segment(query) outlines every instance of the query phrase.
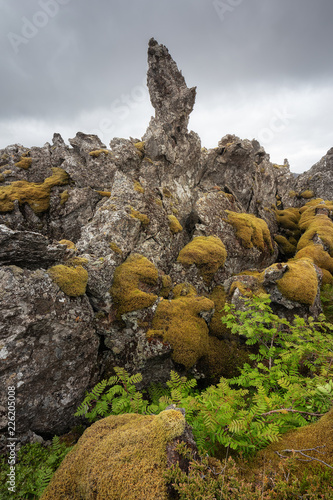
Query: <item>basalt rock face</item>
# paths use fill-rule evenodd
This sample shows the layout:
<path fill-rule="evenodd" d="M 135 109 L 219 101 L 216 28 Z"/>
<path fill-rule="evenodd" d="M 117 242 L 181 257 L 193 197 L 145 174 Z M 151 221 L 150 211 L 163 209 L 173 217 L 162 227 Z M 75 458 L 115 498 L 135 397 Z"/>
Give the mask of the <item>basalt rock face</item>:
<path fill-rule="evenodd" d="M 332 153 L 328 153 L 310 172 L 294 180 L 286 160 L 283 166 L 272 164 L 268 155 L 256 140 L 244 140 L 232 135 L 225 136 L 213 150 L 202 148 L 197 134 L 187 129 L 189 116 L 194 106 L 196 88 L 189 88 L 166 48 L 151 39 L 148 50 L 148 86 L 155 113 L 142 140 L 113 138 L 107 148 L 97 136 L 79 133 L 66 144 L 58 133 L 54 135 L 52 144 L 29 149 L 19 145 L 9 146 L 0 152 L 0 252 L 1 290 L 0 386 L 16 385 L 19 433 L 35 432 L 45 434 L 65 431 L 73 421 L 72 415 L 88 389 L 97 381 L 112 374 L 114 366 L 120 366 L 132 373 L 142 372 L 145 384 L 167 381 L 172 369 L 201 378 L 228 374 L 226 366 L 234 365 L 236 357 L 228 333 L 221 328 L 220 312 L 226 299 L 239 304 L 243 296 L 258 289 L 271 293 L 273 305 L 279 314 L 289 317 L 293 314 L 316 315 L 320 312 L 319 289 L 322 280 L 333 281 L 331 259 L 333 255 L 333 206 L 324 203 L 298 210 L 313 196 L 332 199 L 330 173 Z M 6 429 L 5 408 L 0 407 L 0 428 Z M 294 287 L 298 279 L 303 279 L 305 287 Z M 297 253 L 297 263 L 287 261 Z"/>

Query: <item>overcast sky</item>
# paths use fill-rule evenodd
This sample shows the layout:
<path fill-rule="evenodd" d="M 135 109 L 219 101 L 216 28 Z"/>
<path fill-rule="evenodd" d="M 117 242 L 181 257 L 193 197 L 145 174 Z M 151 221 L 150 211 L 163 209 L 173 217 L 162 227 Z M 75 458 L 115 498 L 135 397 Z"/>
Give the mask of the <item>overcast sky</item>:
<path fill-rule="evenodd" d="M 190 120 L 190 128 L 200 135 L 203 147 L 212 148 L 228 132 L 243 138 L 258 139 L 276 164 L 288 157 L 293 173 L 306 171 L 333 146 L 333 54 L 333 0 L 22 0 L 0 0 L 0 25 L 1 29 L 0 54 L 0 148 L 16 143 L 28 146 L 39 146 L 51 141 L 54 132 L 60 132 L 66 142 L 79 131 L 97 134 L 107 146 L 112 137 L 142 137 L 154 112 L 146 89 L 147 50 L 148 40 L 152 37 L 166 46 L 182 71 L 188 86 L 197 86 L 197 98 Z"/>

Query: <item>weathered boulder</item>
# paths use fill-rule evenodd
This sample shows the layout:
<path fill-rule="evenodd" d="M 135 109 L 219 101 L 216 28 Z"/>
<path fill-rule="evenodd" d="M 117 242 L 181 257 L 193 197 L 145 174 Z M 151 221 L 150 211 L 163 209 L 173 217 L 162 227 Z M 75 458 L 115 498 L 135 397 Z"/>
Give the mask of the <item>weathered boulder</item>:
<path fill-rule="evenodd" d="M 168 409 L 157 415 L 150 415 L 128 414 L 107 417 L 97 422 L 87 429 L 74 448 L 65 458 L 41 498 L 45 500 L 50 499 L 54 500 L 68 498 L 75 500 L 93 499 L 128 500 L 143 498 L 150 500 L 162 500 L 170 498 L 166 481 L 163 477 L 163 472 L 173 464 L 179 463 L 183 471 L 187 471 L 188 463 L 181 461 L 179 456 L 175 450 L 176 445 L 180 442 L 188 444 L 195 453 L 196 449 L 191 431 L 187 425 L 183 413 L 174 409 Z"/>
<path fill-rule="evenodd" d="M 333 179 L 332 175 L 333 165 L 333 147 L 327 151 L 327 153 L 320 160 L 307 171 L 300 175 L 295 179 L 294 188 L 295 194 L 298 195 L 298 206 L 304 203 L 304 199 L 315 198 L 322 198 L 326 200 L 333 200 Z"/>
<path fill-rule="evenodd" d="M 0 267 L 0 308 L 1 312 L 0 335 L 0 381 L 1 401 L 6 401 L 5 391 L 8 386 L 16 386 L 16 419 L 17 435 L 21 436 L 31 429 L 38 434 L 64 432 L 73 422 L 73 415 L 78 405 L 82 400 L 87 388 L 94 380 L 99 344 L 93 325 L 93 311 L 86 296 L 71 298 L 64 294 L 51 279 L 45 270 L 30 270 L 12 266 Z M 0 422 L 0 429 L 4 430 L 7 425 L 7 410 L 1 405 Z"/>
<path fill-rule="evenodd" d="M 188 88 L 184 78 L 171 57 L 166 47 L 151 39 L 148 48 L 148 65 L 147 82 L 150 94 L 151 103 L 155 109 L 155 117 L 152 117 L 148 128 L 143 138 L 144 144 L 144 154 L 147 159 L 142 165 L 140 171 L 150 185 L 166 189 L 177 197 L 180 212 L 183 216 L 191 211 L 192 190 L 198 182 L 201 170 L 200 163 L 200 140 L 197 134 L 193 132 L 188 133 L 187 128 L 189 116 L 193 108 L 196 92 L 195 88 Z"/>
<path fill-rule="evenodd" d="M 4 225 L 0 225 L 0 265 L 11 264 L 31 268 L 49 267 L 54 263 L 62 259 L 67 251 L 66 246 L 58 244 L 51 244 L 42 234 L 26 231 L 15 231 L 10 229 Z"/>
<path fill-rule="evenodd" d="M 222 138 L 217 148 L 202 151 L 201 164 L 202 175 L 200 179 L 200 188 L 206 191 L 215 187 L 220 189 L 232 195 L 241 205 L 242 211 L 251 213 L 265 220 L 273 232 L 277 229 L 275 218 L 271 208 L 279 201 L 278 186 L 282 171 L 284 177 L 291 177 L 288 164 L 282 166 L 271 164 L 269 156 L 256 140 L 242 140 L 237 136 L 229 134 Z"/>

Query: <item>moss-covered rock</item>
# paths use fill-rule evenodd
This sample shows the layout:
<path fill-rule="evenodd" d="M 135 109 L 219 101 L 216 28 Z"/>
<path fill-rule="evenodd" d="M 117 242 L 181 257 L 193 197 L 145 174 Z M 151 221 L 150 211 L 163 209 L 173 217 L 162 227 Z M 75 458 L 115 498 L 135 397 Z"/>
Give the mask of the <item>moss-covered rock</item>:
<path fill-rule="evenodd" d="M 65 458 L 42 497 L 43 500 L 62 500 L 66 499 L 77 500 L 91 499 L 110 500 L 135 500 L 139 499 L 154 500 L 168 500 L 167 486 L 163 474 L 167 465 L 167 444 L 175 438 L 182 435 L 185 429 L 185 419 L 181 412 L 174 410 L 166 410 L 157 415 L 126 414 L 115 416 L 110 416 L 97 422 L 87 429 L 74 448 Z"/>
<path fill-rule="evenodd" d="M 77 247 L 76 246 L 72 241 L 64 239 L 63 239 L 59 241 L 60 244 L 65 245 L 69 249 L 73 249 L 71 250 L 77 251 Z"/>
<path fill-rule="evenodd" d="M 331 273 L 333 272 L 333 258 L 323 249 L 322 245 L 318 244 L 309 244 L 309 245 L 298 251 L 295 257 L 296 259 L 309 258 L 319 267 L 328 271 Z"/>
<path fill-rule="evenodd" d="M 182 231 L 183 229 L 183 228 L 177 218 L 173 215 L 168 215 L 169 222 L 169 226 L 170 230 L 173 234 L 177 234 L 177 233 Z"/>
<path fill-rule="evenodd" d="M 311 259 L 305 258 L 297 259 L 289 260 L 287 264 L 288 268 L 281 279 L 277 280 L 276 284 L 279 290 L 284 296 L 290 300 L 311 306 L 314 302 L 318 291 L 318 281 L 317 274 Z"/>
<path fill-rule="evenodd" d="M 226 301 L 226 293 L 223 286 L 217 285 L 213 290 L 209 297 L 214 303 L 215 311 L 211 319 L 209 326 L 209 330 L 210 334 L 222 339 L 228 330 L 225 324 L 221 322 L 221 318 L 225 315 L 224 308 Z"/>
<path fill-rule="evenodd" d="M 299 209 L 291 207 L 283 210 L 276 210 L 275 212 L 277 221 L 279 225 L 280 226 L 285 229 L 293 230 L 297 230 L 298 228 L 298 223 L 300 219 L 301 215 L 299 211 Z"/>
<path fill-rule="evenodd" d="M 254 461 L 254 465 L 260 463 L 264 454 L 266 459 L 276 464 L 279 460 L 279 456 L 275 453 L 278 452 L 290 458 L 293 456 L 299 459 L 304 459 L 296 450 L 305 450 L 304 453 L 315 458 L 309 465 L 310 461 L 304 460 L 295 460 L 292 468 L 299 473 L 301 478 L 305 469 L 315 467 L 323 469 L 327 471 L 327 466 L 315 460 L 318 459 L 333 467 L 333 407 L 331 410 L 314 423 L 286 433 L 278 441 L 273 443 L 259 453 Z M 286 449 L 295 450 L 293 455 L 285 451 Z M 318 451 L 314 450 L 318 447 Z"/>
<path fill-rule="evenodd" d="M 163 300 L 159 303 L 154 317 L 152 323 L 152 328 L 147 333 L 147 338 L 156 337 L 161 337 L 165 342 L 169 342 L 173 349 L 172 360 L 183 365 L 188 369 L 192 367 L 208 350 L 208 327 L 206 321 L 201 317 L 202 313 L 212 311 L 214 307 L 214 303 L 210 300 L 202 296 L 198 296 L 194 287 L 188 284 L 179 284 L 173 290 L 174 300 Z"/>
<path fill-rule="evenodd" d="M 67 184 L 69 180 L 68 174 L 61 168 L 55 168 L 52 168 L 53 175 L 45 179 L 43 183 L 32 183 L 22 180 L 14 182 L 6 186 L 0 187 L 0 212 L 11 212 L 14 208 L 14 201 L 18 200 L 21 206 L 24 203 L 28 203 L 35 213 L 41 213 L 45 211 L 49 208 L 51 189 L 55 186 L 61 186 Z"/>
<path fill-rule="evenodd" d="M 281 235 L 276 235 L 275 234 L 274 239 L 278 245 L 279 249 L 282 254 L 288 258 L 294 256 L 296 251 L 296 245 L 292 244 L 287 238 Z"/>
<path fill-rule="evenodd" d="M 238 213 L 227 210 L 228 218 L 226 221 L 232 225 L 236 231 L 236 236 L 241 239 L 242 245 L 246 248 L 251 248 L 254 246 L 263 252 L 267 246 L 271 253 L 273 253 L 273 247 L 270 232 L 266 222 L 262 219 L 260 219 L 251 214 L 243 213 Z"/>
<path fill-rule="evenodd" d="M 19 162 L 15 163 L 15 166 L 19 168 L 21 168 L 25 170 L 29 169 L 32 163 L 32 158 L 28 157 L 25 157 L 23 154 Z"/>
<path fill-rule="evenodd" d="M 118 317 L 125 313 L 132 311 L 146 308 L 152 306 L 158 297 L 154 294 L 146 291 L 149 286 L 157 286 L 158 278 L 158 270 L 151 261 L 139 254 L 131 254 L 126 261 L 116 268 L 112 286 L 110 290 L 113 300 L 118 312 Z"/>
<path fill-rule="evenodd" d="M 48 273 L 52 279 L 67 296 L 74 297 L 84 295 L 85 293 L 88 280 L 88 272 L 81 266 L 72 267 L 63 265 L 57 265 L 48 269 Z"/>
<path fill-rule="evenodd" d="M 308 227 L 300 239 L 297 246 L 297 250 L 301 250 L 307 246 L 313 244 L 314 240 L 319 237 L 320 239 L 327 247 L 330 255 L 333 257 L 333 224 L 331 219 L 326 215 L 316 215 L 308 226 Z"/>
<path fill-rule="evenodd" d="M 213 277 L 217 270 L 224 265 L 227 255 L 225 247 L 220 238 L 213 236 L 200 236 L 195 238 L 180 251 L 177 261 L 184 265 L 188 266 L 195 264 L 199 270 L 206 284 L 210 284 Z"/>

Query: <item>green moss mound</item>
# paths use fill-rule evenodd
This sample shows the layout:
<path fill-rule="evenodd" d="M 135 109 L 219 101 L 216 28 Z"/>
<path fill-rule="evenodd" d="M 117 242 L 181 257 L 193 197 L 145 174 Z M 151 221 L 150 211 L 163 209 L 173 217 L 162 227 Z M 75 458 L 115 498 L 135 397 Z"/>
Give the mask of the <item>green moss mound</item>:
<path fill-rule="evenodd" d="M 277 280 L 276 284 L 280 292 L 288 299 L 294 301 L 311 306 L 313 304 L 317 294 L 318 288 L 318 281 L 316 272 L 311 259 L 303 258 L 301 259 L 297 259 L 289 260 L 287 264 L 288 265 L 288 269 L 281 279 Z"/>
<path fill-rule="evenodd" d="M 275 234 L 274 239 L 278 245 L 280 251 L 283 255 L 287 257 L 291 257 L 295 255 L 296 249 L 296 245 L 292 244 L 287 238 L 281 235 L 276 235 Z"/>
<path fill-rule="evenodd" d="M 102 154 L 108 155 L 110 152 L 106 149 L 98 149 L 100 150 L 96 150 L 89 152 L 89 155 L 93 157 L 93 158 L 97 158 Z"/>
<path fill-rule="evenodd" d="M 168 215 L 169 222 L 169 226 L 170 230 L 173 234 L 176 234 L 182 231 L 183 229 L 183 228 L 177 218 L 173 215 Z"/>
<path fill-rule="evenodd" d="M 227 252 L 224 245 L 220 239 L 220 238 L 213 236 L 200 236 L 195 238 L 180 251 L 177 261 L 184 265 L 188 266 L 195 264 L 199 270 L 206 284 L 210 284 L 211 280 L 218 269 L 224 265 L 227 256 Z"/>
<path fill-rule="evenodd" d="M 215 311 L 211 319 L 209 326 L 209 331 L 211 335 L 221 338 L 228 332 L 226 325 L 222 323 L 221 318 L 226 314 L 224 311 L 224 306 L 226 302 L 226 293 L 223 286 L 217 285 L 213 290 L 209 297 L 214 303 Z"/>
<path fill-rule="evenodd" d="M 317 266 L 330 272 L 331 274 L 333 271 L 333 258 L 323 249 L 322 245 L 316 244 L 310 244 L 301 250 L 299 250 L 295 256 L 296 259 L 303 258 L 310 258 Z"/>
<path fill-rule="evenodd" d="M 29 169 L 32 163 L 32 158 L 28 157 L 22 156 L 19 162 L 15 163 L 15 166 L 19 168 L 21 168 L 25 170 Z"/>
<path fill-rule="evenodd" d="M 228 218 L 226 221 L 232 225 L 236 231 L 236 236 L 241 239 L 242 245 L 246 248 L 251 248 L 255 247 L 264 252 L 267 247 L 272 254 L 273 252 L 273 247 L 270 232 L 266 222 L 263 220 L 258 218 L 251 214 L 242 213 L 238 213 L 227 210 Z"/>
<path fill-rule="evenodd" d="M 51 189 L 55 186 L 61 186 L 67 184 L 69 180 L 68 174 L 62 168 L 52 168 L 53 174 L 52 176 L 45 179 L 43 183 L 31 183 L 23 180 L 14 182 L 7 186 L 0 187 L 0 212 L 11 212 L 14 208 L 14 201 L 18 200 L 20 205 L 27 202 L 36 214 L 46 211 L 49 207 Z"/>
<path fill-rule="evenodd" d="M 278 442 L 273 443 L 263 450 L 258 453 L 255 463 L 261 462 L 263 455 L 274 463 L 278 463 L 279 457 L 275 452 L 279 452 L 283 455 L 291 457 L 294 455 L 290 453 L 283 452 L 283 450 L 309 450 L 303 452 L 322 461 L 333 467 L 333 407 L 329 412 L 325 414 L 316 422 L 293 431 L 288 432 L 281 437 Z M 309 466 L 309 461 L 301 460 L 296 460 L 293 465 L 300 474 L 306 469 L 315 467 L 327 470 L 327 466 L 316 461 L 312 461 Z M 298 457 L 300 459 L 305 458 L 295 452 L 294 457 Z M 318 446 L 320 453 L 314 451 Z"/>
<path fill-rule="evenodd" d="M 152 306 L 158 297 L 154 294 L 146 291 L 149 286 L 156 286 L 158 281 L 158 270 L 151 261 L 139 254 L 131 254 L 126 261 L 116 268 L 114 275 L 113 282 L 110 292 L 118 312 L 118 319 L 123 314 L 132 311 L 146 308 Z"/>
<path fill-rule="evenodd" d="M 301 237 L 299 241 L 297 246 L 297 250 L 301 250 L 307 246 L 313 244 L 315 238 L 319 237 L 320 239 L 327 247 L 330 255 L 333 257 L 333 224 L 331 219 L 327 215 L 321 214 L 315 216 L 304 233 Z"/>
<path fill-rule="evenodd" d="M 298 208 L 287 208 L 287 209 L 281 210 L 277 210 L 275 211 L 276 217 L 276 219 L 278 223 L 282 228 L 292 230 L 297 230 L 298 228 L 298 223 L 300 219 L 301 215 Z"/>
<path fill-rule="evenodd" d="M 88 278 L 88 272 L 81 266 L 71 267 L 63 265 L 57 265 L 48 269 L 48 273 L 52 279 L 59 287 L 65 294 L 71 297 L 75 297 L 80 296 L 85 294 Z"/>
<path fill-rule="evenodd" d="M 42 496 L 42 500 L 62 500 L 66 499 L 77 500 L 96 498 L 102 500 L 136 500 L 140 499 L 155 500 L 168 500 L 166 482 L 163 476 L 166 467 L 166 449 L 167 443 L 184 432 L 185 428 L 185 418 L 180 412 L 173 410 L 166 410 L 157 415 L 124 414 L 105 418 L 97 422 L 87 429 L 74 448 L 66 457 L 52 479 L 47 489 Z"/>
<path fill-rule="evenodd" d="M 169 342 L 173 349 L 172 358 L 174 361 L 183 365 L 188 369 L 192 367 L 208 350 L 208 327 L 205 321 L 200 315 L 203 312 L 210 312 L 214 307 L 214 303 L 210 300 L 202 296 L 198 296 L 194 287 L 188 284 L 182 284 L 176 286 L 173 291 L 174 295 L 174 300 L 163 300 L 159 303 L 154 317 L 152 323 L 152 329 L 147 332 L 147 337 L 161 337 L 164 341 Z"/>

